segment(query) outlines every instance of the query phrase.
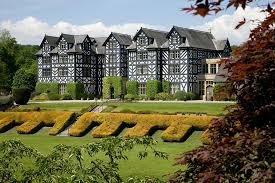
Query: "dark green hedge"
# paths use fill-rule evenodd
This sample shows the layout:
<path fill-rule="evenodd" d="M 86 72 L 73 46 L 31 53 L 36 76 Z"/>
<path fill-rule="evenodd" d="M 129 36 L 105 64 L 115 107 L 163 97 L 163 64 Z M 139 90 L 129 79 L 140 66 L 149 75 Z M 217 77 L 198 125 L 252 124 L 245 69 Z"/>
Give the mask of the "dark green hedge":
<path fill-rule="evenodd" d="M 162 80 L 162 92 L 166 93 L 170 93 L 171 87 L 171 82 L 170 81 Z"/>
<path fill-rule="evenodd" d="M 136 81 L 128 81 L 126 82 L 127 94 L 130 94 L 136 96 L 138 95 L 138 82 Z"/>
<path fill-rule="evenodd" d="M 146 94 L 148 98 L 148 99 L 152 100 L 156 98 L 154 97 L 159 93 L 160 93 L 162 89 L 161 84 L 161 82 L 157 80 L 148 80 L 146 84 Z"/>
<path fill-rule="evenodd" d="M 103 80 L 103 98 L 108 99 L 110 99 L 112 94 L 111 92 L 111 88 L 115 89 L 114 90 L 114 98 L 120 98 L 124 96 L 126 92 L 126 79 L 122 77 L 118 76 L 112 76 L 108 77 L 104 77 Z"/>
<path fill-rule="evenodd" d="M 67 93 L 70 94 L 73 99 L 77 99 L 77 100 L 81 99 L 82 96 L 83 98 L 85 91 L 84 84 L 82 83 L 74 82 L 70 82 L 72 83 L 67 83 L 66 85 Z"/>
<path fill-rule="evenodd" d="M 13 96 L 16 103 L 16 104 L 23 105 L 27 104 L 30 98 L 31 94 L 31 90 L 28 88 L 13 88 L 12 91 Z"/>
<path fill-rule="evenodd" d="M 59 88 L 58 83 L 54 82 L 48 83 L 41 82 L 37 82 L 36 84 L 35 91 L 39 93 L 51 93 L 58 94 L 59 92 Z"/>

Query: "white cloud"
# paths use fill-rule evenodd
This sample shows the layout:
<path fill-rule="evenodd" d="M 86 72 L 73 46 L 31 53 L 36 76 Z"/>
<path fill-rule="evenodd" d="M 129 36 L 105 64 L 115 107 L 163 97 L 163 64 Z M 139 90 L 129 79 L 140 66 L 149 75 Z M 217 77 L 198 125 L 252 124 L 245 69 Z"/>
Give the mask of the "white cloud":
<path fill-rule="evenodd" d="M 60 21 L 54 25 L 50 25 L 46 22 L 44 22 L 34 17 L 27 17 L 21 20 L 15 21 L 8 20 L 0 22 L 0 29 L 4 28 L 10 31 L 13 36 L 16 37 L 17 41 L 22 44 L 39 44 L 45 34 L 56 36 L 60 36 L 60 33 L 77 34 L 88 34 L 93 37 L 108 36 L 110 32 L 114 32 L 127 33 L 133 36 L 140 27 L 145 27 L 163 30 L 167 30 L 171 28 L 159 25 L 151 25 L 140 23 L 133 23 L 110 25 L 111 26 L 106 25 L 102 22 L 100 22 L 82 25 L 75 25 L 68 22 Z M 234 31 L 234 27 L 245 17 L 248 19 L 254 19 L 263 20 L 265 16 L 265 13 L 260 13 L 261 9 L 256 7 L 256 8 L 247 7 L 245 11 L 240 8 L 232 14 L 225 14 L 215 18 L 211 21 L 204 23 L 206 24 L 190 27 L 192 28 L 207 31 L 211 28 L 211 31 L 216 38 L 219 39 L 229 38 L 231 44 L 239 44 L 247 40 L 250 30 L 256 26 L 256 25 L 251 22 L 246 24 L 239 29 Z"/>
<path fill-rule="evenodd" d="M 62 33 L 73 34 L 88 34 L 93 37 L 108 36 L 112 32 L 117 32 L 129 34 L 134 35 L 140 27 L 145 27 L 157 29 L 163 29 L 163 26 L 158 26 L 140 23 L 136 23 L 120 24 L 108 26 L 101 22 L 94 23 L 90 24 L 80 25 L 74 25 L 67 22 L 61 21 L 51 26 L 47 23 L 40 20 L 34 17 L 28 17 L 21 20 L 13 22 L 9 20 L 0 22 L 0 29 L 6 29 L 10 31 L 12 35 L 16 38 L 19 43 L 24 44 L 39 44 L 42 39 L 44 34 L 52 35 L 54 36 L 58 36 Z"/>
<path fill-rule="evenodd" d="M 257 7 L 253 8 L 247 6 L 245 10 L 239 8 L 232 14 L 231 15 L 225 14 L 218 17 L 213 20 L 206 23 L 202 25 L 197 26 L 193 26 L 192 28 L 200 30 L 209 31 L 210 28 L 212 33 L 216 39 L 223 39 L 228 38 L 232 45 L 233 44 L 240 44 L 246 41 L 248 38 L 251 30 L 257 26 L 257 21 L 253 22 L 248 20 L 258 20 L 262 21 L 265 18 L 266 14 L 259 11 L 263 10 Z M 243 20 L 243 18 L 246 18 L 247 22 L 247 23 L 242 26 L 238 29 L 236 30 L 234 29 L 239 22 Z"/>

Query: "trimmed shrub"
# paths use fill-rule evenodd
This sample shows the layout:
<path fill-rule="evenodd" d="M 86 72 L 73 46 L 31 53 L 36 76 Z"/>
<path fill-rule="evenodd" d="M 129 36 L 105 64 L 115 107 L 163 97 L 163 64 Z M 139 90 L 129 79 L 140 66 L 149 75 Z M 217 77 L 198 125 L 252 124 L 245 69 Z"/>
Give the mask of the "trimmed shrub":
<path fill-rule="evenodd" d="M 138 82 L 136 81 L 128 81 L 126 82 L 127 94 L 129 94 L 135 96 L 139 95 L 138 94 Z"/>
<path fill-rule="evenodd" d="M 16 103 L 17 104 L 22 105 L 26 105 L 28 102 L 30 98 L 31 94 L 31 90 L 28 88 L 14 88 L 12 91 L 13 96 Z"/>
<path fill-rule="evenodd" d="M 236 97 L 232 95 L 230 91 L 232 91 L 232 90 L 229 85 L 223 84 L 215 84 L 213 92 L 213 99 L 217 101 L 223 101 L 234 100 L 235 98 Z"/>
<path fill-rule="evenodd" d="M 36 84 L 35 91 L 41 93 L 53 93 L 58 94 L 59 92 L 59 88 L 58 83 L 54 82 L 48 83 L 41 82 L 37 82 Z"/>
<path fill-rule="evenodd" d="M 147 96 L 142 94 L 138 96 L 138 99 L 141 100 L 147 100 Z"/>
<path fill-rule="evenodd" d="M 128 94 L 124 96 L 124 99 L 129 100 L 135 100 L 136 97 L 137 99 L 137 96 L 132 94 Z"/>
<path fill-rule="evenodd" d="M 70 94 L 73 99 L 78 99 L 76 100 L 82 99 L 80 98 L 84 95 L 85 91 L 84 85 L 83 83 L 73 82 L 72 83 L 68 83 L 66 84 L 67 92 Z"/>
<path fill-rule="evenodd" d="M 186 94 L 187 96 L 187 100 L 198 100 L 199 98 L 200 97 L 196 94 L 191 92 L 187 92 Z"/>
<path fill-rule="evenodd" d="M 112 76 L 108 77 L 104 77 L 103 80 L 103 98 L 107 99 L 111 99 L 112 97 L 111 89 L 113 88 L 114 91 L 113 96 L 115 98 L 122 98 L 124 94 L 125 96 L 126 90 L 126 78 L 124 78 L 120 76 Z"/>
<path fill-rule="evenodd" d="M 31 73 L 29 73 L 22 69 L 19 69 L 15 74 L 13 78 L 12 88 L 14 89 L 15 88 L 26 88 L 30 90 L 31 92 L 35 90 L 36 79 L 36 75 L 35 75 Z"/>
<path fill-rule="evenodd" d="M 68 93 L 64 93 L 61 97 L 61 100 L 72 100 L 72 96 Z"/>
<path fill-rule="evenodd" d="M 148 98 L 148 99 L 153 100 L 155 99 L 156 94 L 160 93 L 161 91 L 161 82 L 157 80 L 148 80 L 146 84 L 146 94 Z"/>
<path fill-rule="evenodd" d="M 188 101 L 188 94 L 184 91 L 178 91 L 174 94 L 174 98 L 181 101 L 182 100 L 186 101 L 187 99 Z"/>
<path fill-rule="evenodd" d="M 14 98 L 11 96 L 0 96 L 0 111 L 4 111 L 8 109 L 13 106 L 14 102 Z"/>
<path fill-rule="evenodd" d="M 171 82 L 170 81 L 162 80 L 162 92 L 167 93 L 171 94 L 170 93 L 171 89 Z"/>
<path fill-rule="evenodd" d="M 48 94 L 46 93 L 40 93 L 42 94 L 38 95 L 31 99 L 34 100 L 49 100 Z"/>
<path fill-rule="evenodd" d="M 51 100 L 60 100 L 61 99 L 61 95 L 54 93 L 49 93 L 47 94 L 50 101 Z"/>
<path fill-rule="evenodd" d="M 156 100 L 171 100 L 173 98 L 172 95 L 171 95 L 168 93 L 167 93 L 161 92 L 163 93 L 158 93 L 155 97 Z"/>

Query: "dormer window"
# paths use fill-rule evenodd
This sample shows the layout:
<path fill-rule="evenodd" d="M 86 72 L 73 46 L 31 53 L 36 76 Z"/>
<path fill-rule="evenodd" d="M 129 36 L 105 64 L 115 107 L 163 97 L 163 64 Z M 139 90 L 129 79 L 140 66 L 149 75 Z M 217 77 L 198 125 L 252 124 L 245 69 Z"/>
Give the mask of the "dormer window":
<path fill-rule="evenodd" d="M 172 37 L 172 43 L 175 44 L 177 43 L 178 39 L 177 37 Z"/>
<path fill-rule="evenodd" d="M 66 49 L 66 44 L 65 43 L 61 43 L 61 49 Z"/>
<path fill-rule="evenodd" d="M 145 44 L 145 38 L 144 37 L 140 37 L 139 40 L 141 45 Z"/>

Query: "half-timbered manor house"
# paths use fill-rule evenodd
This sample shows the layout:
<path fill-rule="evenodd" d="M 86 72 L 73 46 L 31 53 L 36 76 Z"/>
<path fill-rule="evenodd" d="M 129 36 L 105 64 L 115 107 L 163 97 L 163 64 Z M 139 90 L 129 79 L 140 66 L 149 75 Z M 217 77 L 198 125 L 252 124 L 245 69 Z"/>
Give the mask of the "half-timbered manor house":
<path fill-rule="evenodd" d="M 146 94 L 146 82 L 149 80 L 166 80 L 171 82 L 171 94 L 179 90 L 195 92 L 202 96 L 205 95 L 207 83 L 213 83 L 213 81 L 208 81 L 206 74 L 217 74 L 220 65 L 216 62 L 211 65 L 211 59 L 215 59 L 230 56 L 231 48 L 228 40 L 216 40 L 211 33 L 174 26 L 169 32 L 150 29 L 142 28 L 133 36 L 112 32 L 108 37 L 93 38 L 88 35 L 74 35 L 62 34 L 58 37 L 45 35 L 40 46 L 41 48 L 37 54 L 38 60 L 38 82 L 58 82 L 60 94 L 64 93 L 66 89 L 66 83 L 71 82 L 79 82 L 83 83 L 87 92 L 100 95 L 102 90 L 102 79 L 106 76 L 120 76 L 125 77 L 129 80 L 135 80 L 139 82 L 139 90 L 140 94 Z"/>

